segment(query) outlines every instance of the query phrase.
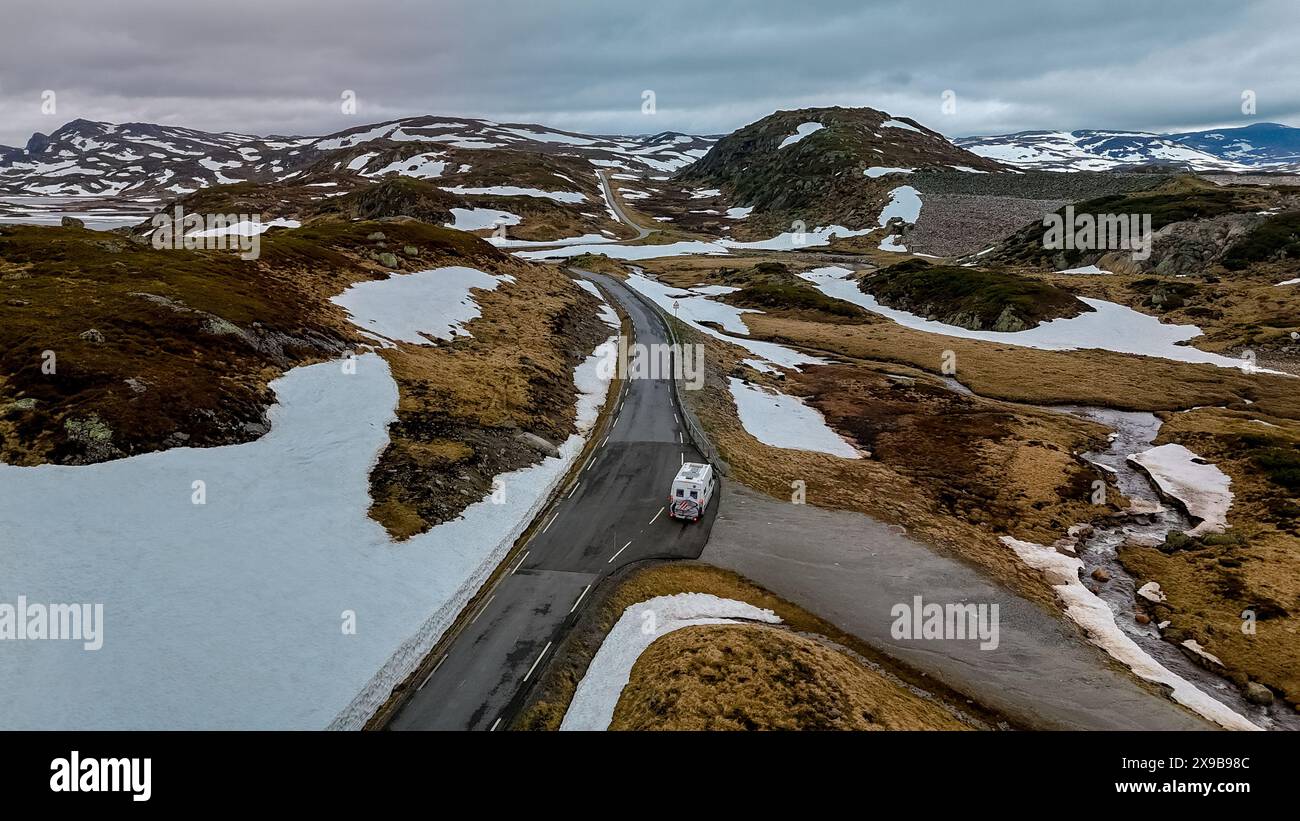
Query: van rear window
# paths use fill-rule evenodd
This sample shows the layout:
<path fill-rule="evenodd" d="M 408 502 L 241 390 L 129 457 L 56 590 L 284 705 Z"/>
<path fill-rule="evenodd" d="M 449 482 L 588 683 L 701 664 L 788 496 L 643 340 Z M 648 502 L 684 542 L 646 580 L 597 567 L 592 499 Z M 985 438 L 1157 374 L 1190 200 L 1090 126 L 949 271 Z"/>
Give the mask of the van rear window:
<path fill-rule="evenodd" d="M 684 491 L 680 488 L 676 490 L 676 495 L 679 499 L 684 497 Z"/>

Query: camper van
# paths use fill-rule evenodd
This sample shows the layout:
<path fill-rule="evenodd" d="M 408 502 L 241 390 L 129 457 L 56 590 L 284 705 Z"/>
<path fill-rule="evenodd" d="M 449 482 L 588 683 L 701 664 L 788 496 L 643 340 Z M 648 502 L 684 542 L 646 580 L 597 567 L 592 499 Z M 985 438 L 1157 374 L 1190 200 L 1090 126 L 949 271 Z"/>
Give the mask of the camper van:
<path fill-rule="evenodd" d="M 712 465 L 701 463 L 683 463 L 673 481 L 668 506 L 669 517 L 696 522 L 700 519 L 711 498 L 714 488 Z"/>

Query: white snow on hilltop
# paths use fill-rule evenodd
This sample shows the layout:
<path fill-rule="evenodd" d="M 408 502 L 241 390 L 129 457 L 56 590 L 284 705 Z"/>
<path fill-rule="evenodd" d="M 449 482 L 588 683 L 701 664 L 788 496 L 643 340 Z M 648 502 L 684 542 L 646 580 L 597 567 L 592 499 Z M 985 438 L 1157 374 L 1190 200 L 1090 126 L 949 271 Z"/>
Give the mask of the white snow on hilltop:
<path fill-rule="evenodd" d="M 922 133 L 919 129 L 908 123 L 897 119 L 888 119 L 882 123 L 882 127 L 887 127 L 900 129 L 910 131 L 917 133 Z"/>
<path fill-rule="evenodd" d="M 1129 456 L 1129 461 L 1144 469 L 1164 495 L 1179 500 L 1190 516 L 1200 521 L 1189 533 L 1194 536 L 1210 533 L 1223 532 L 1227 527 L 1227 514 L 1234 498 L 1230 489 L 1231 479 L 1216 466 L 1207 462 L 1182 445 L 1169 443 Z"/>
<path fill-rule="evenodd" d="M 511 186 L 490 186 L 486 187 L 444 186 L 443 190 L 456 194 L 469 195 L 525 196 L 550 199 L 557 202 L 566 203 L 577 203 L 586 201 L 586 196 L 579 192 L 559 192 L 545 191 L 535 188 Z"/>
<path fill-rule="evenodd" d="M 1226 729 L 1241 730 L 1259 730 L 1256 725 L 1162 665 L 1148 654 L 1114 622 L 1114 614 L 1104 600 L 1089 590 L 1080 579 L 1084 564 L 1079 558 L 1063 554 L 1053 548 L 1004 536 L 1000 540 L 1010 548 L 1029 566 L 1042 572 L 1065 607 L 1066 615 L 1084 629 L 1090 640 L 1141 678 L 1169 687 L 1174 700 Z"/>
<path fill-rule="evenodd" d="M 452 266 L 406 274 L 395 274 L 386 280 L 366 281 L 355 284 L 330 300 L 348 311 L 351 321 L 359 327 L 390 340 L 429 345 L 429 336 L 443 340 L 470 335 L 462 326 L 480 315 L 479 307 L 472 297 L 472 289 L 495 290 L 500 283 L 515 281 L 508 275 L 495 276 L 469 267 Z"/>
<path fill-rule="evenodd" d="M 1054 272 L 1059 274 L 1080 275 L 1110 275 L 1112 272 L 1100 268 L 1094 264 L 1066 269 Z"/>
<path fill-rule="evenodd" d="M 471 231 L 495 228 L 500 225 L 505 226 L 519 225 L 521 216 L 506 211 L 486 208 L 450 208 L 454 221 L 444 226 L 464 231 Z"/>
<path fill-rule="evenodd" d="M 1149 356 L 1184 362 L 1211 364 L 1221 367 L 1242 368 L 1243 360 L 1203 351 L 1189 345 L 1178 344 L 1202 335 L 1197 326 L 1165 324 L 1158 319 L 1119 304 L 1088 298 L 1080 299 L 1095 310 L 1070 318 L 1062 318 L 1042 323 L 1029 330 L 1017 332 L 976 331 L 926 319 L 914 314 L 880 305 L 874 297 L 860 290 L 849 269 L 829 265 L 803 275 L 825 294 L 854 303 L 904 326 L 935 334 L 1050 350 L 1072 350 L 1093 348 L 1123 353 Z"/>
<path fill-rule="evenodd" d="M 86 652 L 79 641 L 6 641 L 0 649 L 0 729 L 357 729 L 416 667 L 543 506 L 578 454 L 609 389 L 600 349 L 575 369 L 578 431 L 560 446 L 560 456 L 498 477 L 506 491 L 501 505 L 486 497 L 466 508 L 460 517 L 398 544 L 369 516 L 369 472 L 387 442 L 399 394 L 385 361 L 376 354 L 296 368 L 270 384 L 276 398 L 267 435 L 246 444 L 209 448 L 180 448 L 87 466 L 0 466 L 0 548 L 4 556 L 0 601 L 103 603 L 103 648 Z M 409 300 L 402 286 L 413 278 L 396 276 L 379 283 L 394 304 Z M 401 316 L 395 305 L 375 309 L 380 316 Z M 459 294 L 447 293 L 455 304 L 468 295 L 469 281 Z M 446 330 L 436 315 L 425 330 Z M 193 502 L 201 481 L 205 503 Z M 354 617 L 355 633 L 342 629 Z"/>
<path fill-rule="evenodd" d="M 778 625 L 782 620 L 770 610 L 762 609 L 741 601 L 699 593 L 683 593 L 657 597 L 628 606 L 606 636 L 576 688 L 560 727 L 564 731 L 608 729 L 623 690 L 629 682 L 632 668 L 643 652 L 659 637 L 689 626 L 759 622 Z"/>
<path fill-rule="evenodd" d="M 274 227 L 296 228 L 301 227 L 301 223 L 297 220 L 278 218 L 265 222 L 242 221 L 238 223 L 191 233 L 186 236 L 205 237 L 213 237 L 233 235 L 248 237 L 259 235 Z"/>
<path fill-rule="evenodd" d="M 891 219 L 900 218 L 907 223 L 915 223 L 919 217 L 922 205 L 918 190 L 911 186 L 900 186 L 890 191 L 890 199 L 881 212 L 878 219 L 879 226 L 885 227 Z M 907 248 L 898 242 L 892 234 L 882 239 L 878 247 L 882 250 L 898 252 L 907 252 Z"/>
<path fill-rule="evenodd" d="M 806 122 L 797 126 L 795 133 L 788 136 L 777 146 L 779 150 L 799 142 L 808 136 L 824 128 L 823 124 L 816 122 Z"/>
<path fill-rule="evenodd" d="M 864 172 L 865 176 L 872 178 L 876 178 L 891 174 L 912 174 L 915 169 L 898 167 L 873 167 L 867 168 Z"/>
<path fill-rule="evenodd" d="M 814 451 L 851 459 L 861 458 L 857 450 L 829 427 L 820 412 L 804 403 L 801 399 L 759 386 L 734 377 L 729 377 L 729 386 L 741 422 L 746 431 L 763 443 L 777 448 Z"/>

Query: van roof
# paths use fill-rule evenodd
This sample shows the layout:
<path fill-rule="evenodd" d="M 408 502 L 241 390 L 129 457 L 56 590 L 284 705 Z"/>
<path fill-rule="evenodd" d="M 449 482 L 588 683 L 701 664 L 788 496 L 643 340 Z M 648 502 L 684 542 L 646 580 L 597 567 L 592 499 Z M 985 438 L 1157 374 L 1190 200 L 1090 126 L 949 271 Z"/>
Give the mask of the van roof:
<path fill-rule="evenodd" d="M 710 466 L 704 463 L 695 463 L 689 462 L 682 464 L 674 480 L 681 481 L 699 481 L 703 475 L 707 472 Z"/>

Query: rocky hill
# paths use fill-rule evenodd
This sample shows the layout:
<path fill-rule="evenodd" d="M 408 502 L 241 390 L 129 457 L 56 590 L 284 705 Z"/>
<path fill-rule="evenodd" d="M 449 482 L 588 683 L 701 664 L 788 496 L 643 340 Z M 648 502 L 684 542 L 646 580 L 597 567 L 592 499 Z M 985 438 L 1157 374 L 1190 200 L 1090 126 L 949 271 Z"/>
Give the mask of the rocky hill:
<path fill-rule="evenodd" d="M 1005 166 L 953 145 L 945 137 L 911 120 L 894 118 L 876 109 L 831 107 L 781 111 L 750 124 L 719 140 L 701 159 L 676 175 L 674 181 L 706 191 L 717 190 L 739 207 L 754 209 L 754 216 L 772 215 L 804 221 L 808 227 L 837 224 L 852 228 L 874 227 L 887 191 L 901 184 L 910 171 L 927 168 L 974 172 L 997 172 Z"/>

